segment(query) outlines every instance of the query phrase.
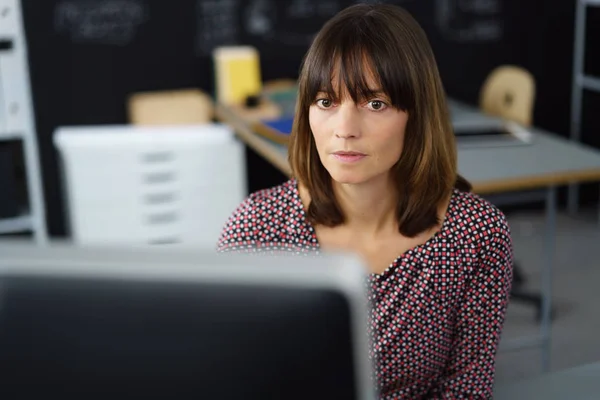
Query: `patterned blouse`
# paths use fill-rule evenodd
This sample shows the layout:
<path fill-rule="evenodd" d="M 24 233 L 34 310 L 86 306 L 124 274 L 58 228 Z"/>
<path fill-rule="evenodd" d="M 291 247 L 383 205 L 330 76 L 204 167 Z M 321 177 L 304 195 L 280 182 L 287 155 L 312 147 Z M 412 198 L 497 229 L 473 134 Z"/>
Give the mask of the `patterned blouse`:
<path fill-rule="evenodd" d="M 512 247 L 509 228 L 504 215 L 496 207 L 474 194 L 454 189 L 441 229 L 428 241 L 403 253 L 382 274 L 370 274 L 368 279 L 370 310 L 368 332 L 371 342 L 369 354 L 374 366 L 374 383 L 381 399 L 492 399 L 496 353 L 501 333 L 512 280 Z M 295 179 L 284 184 L 254 193 L 241 204 L 226 223 L 218 243 L 218 251 L 254 251 L 271 247 L 305 253 L 319 251 L 319 244 L 313 227 L 308 223 Z"/>

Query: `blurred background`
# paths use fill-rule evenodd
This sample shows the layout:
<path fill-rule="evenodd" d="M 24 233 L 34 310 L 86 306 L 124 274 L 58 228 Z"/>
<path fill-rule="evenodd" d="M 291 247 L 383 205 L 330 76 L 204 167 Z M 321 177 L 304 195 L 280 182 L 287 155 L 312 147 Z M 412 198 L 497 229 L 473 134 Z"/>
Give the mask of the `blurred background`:
<path fill-rule="evenodd" d="M 135 202 L 124 198 L 140 180 L 127 175 L 136 170 L 148 185 L 174 181 L 174 175 L 163 168 L 164 163 L 177 158 L 178 182 L 174 192 L 186 196 L 180 215 L 169 208 L 169 191 L 145 193 L 145 202 L 159 211 L 144 218 L 156 232 L 146 242 L 169 243 L 183 240 L 175 230 L 163 233 L 165 223 L 187 218 L 186 232 L 208 232 L 202 240 L 216 242 L 217 228 L 247 193 L 282 183 L 288 178 L 283 159 L 286 130 L 284 117 L 290 113 L 279 97 L 292 94 L 302 58 L 321 24 L 355 0 L 0 0 L 0 234 L 43 240 L 77 239 L 76 234 L 94 239 L 143 236 L 142 227 L 127 219 L 139 212 Z M 600 1 L 446 0 L 394 0 L 415 16 L 429 37 L 455 117 L 471 113 L 491 117 L 476 128 L 462 125 L 468 146 L 458 156 L 481 192 L 505 210 L 513 231 L 519 295 L 511 301 L 503 341 L 539 335 L 522 348 L 500 350 L 497 374 L 500 381 L 531 377 L 543 371 L 556 371 L 600 360 L 600 319 L 596 310 L 600 300 L 599 240 L 600 116 Z M 497 121 L 513 121 L 537 138 L 506 131 Z M 554 266 L 552 284 L 544 272 L 549 261 Z M 543 301 L 543 291 L 552 289 L 552 304 Z M 243 60 L 242 68 L 227 66 L 228 60 Z"/>

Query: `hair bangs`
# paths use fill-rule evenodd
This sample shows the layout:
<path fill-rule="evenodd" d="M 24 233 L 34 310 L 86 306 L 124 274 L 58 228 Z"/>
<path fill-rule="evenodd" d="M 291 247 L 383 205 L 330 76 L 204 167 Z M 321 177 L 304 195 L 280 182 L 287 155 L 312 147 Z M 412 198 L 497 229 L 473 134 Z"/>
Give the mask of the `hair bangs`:
<path fill-rule="evenodd" d="M 332 101 L 339 102 L 345 93 L 356 103 L 365 101 L 385 94 L 393 107 L 406 111 L 412 111 L 415 106 L 415 90 L 412 86 L 407 64 L 402 54 L 395 54 L 391 52 L 380 32 L 375 31 L 371 32 L 368 26 L 353 26 L 349 24 L 340 26 L 336 32 L 331 32 L 326 36 L 322 36 L 318 48 L 314 49 L 309 65 L 305 70 L 306 76 L 305 99 L 314 101 L 319 93 L 325 93 Z"/>

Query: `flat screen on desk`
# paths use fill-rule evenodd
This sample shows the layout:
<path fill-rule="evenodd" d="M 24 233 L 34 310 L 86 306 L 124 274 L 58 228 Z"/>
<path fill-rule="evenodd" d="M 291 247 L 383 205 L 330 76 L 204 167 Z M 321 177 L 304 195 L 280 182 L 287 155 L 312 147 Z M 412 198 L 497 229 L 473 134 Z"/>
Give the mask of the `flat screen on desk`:
<path fill-rule="evenodd" d="M 249 399 L 358 399 L 352 332 L 352 312 L 347 298 L 339 291 L 332 288 L 282 286 L 266 279 L 263 283 L 244 284 L 239 282 L 192 281 L 191 282 L 88 277 L 76 274 L 68 275 L 20 274 L 0 273 L 0 363 L 3 383 L 0 387 L 1 398 L 25 398 L 41 392 L 46 397 L 57 395 L 62 399 L 81 399 L 96 395 L 106 398 Z"/>

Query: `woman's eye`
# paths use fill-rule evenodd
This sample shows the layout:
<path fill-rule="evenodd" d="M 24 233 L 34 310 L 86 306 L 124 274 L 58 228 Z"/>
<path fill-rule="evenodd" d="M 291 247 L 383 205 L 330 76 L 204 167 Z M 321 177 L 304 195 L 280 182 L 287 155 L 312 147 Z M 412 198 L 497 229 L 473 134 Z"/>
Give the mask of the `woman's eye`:
<path fill-rule="evenodd" d="M 375 111 L 380 111 L 384 109 L 385 109 L 386 105 L 383 101 L 377 100 L 373 100 L 368 103 L 368 104 L 371 109 Z"/>
<path fill-rule="evenodd" d="M 331 107 L 333 103 L 332 102 L 330 99 L 318 99 L 316 104 L 322 108 L 327 108 Z"/>

